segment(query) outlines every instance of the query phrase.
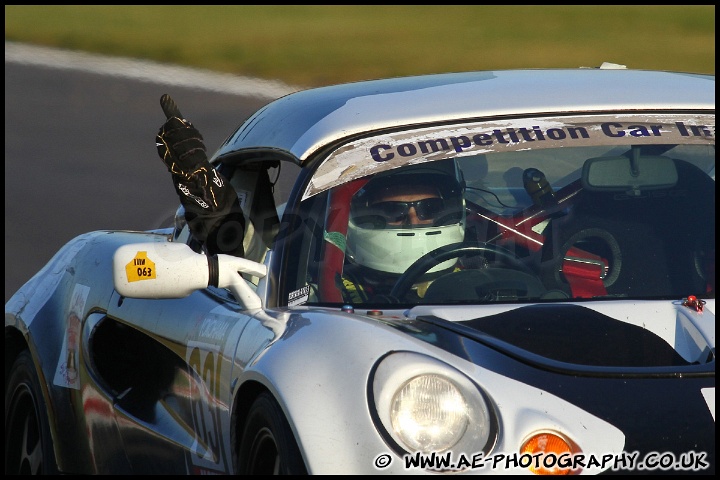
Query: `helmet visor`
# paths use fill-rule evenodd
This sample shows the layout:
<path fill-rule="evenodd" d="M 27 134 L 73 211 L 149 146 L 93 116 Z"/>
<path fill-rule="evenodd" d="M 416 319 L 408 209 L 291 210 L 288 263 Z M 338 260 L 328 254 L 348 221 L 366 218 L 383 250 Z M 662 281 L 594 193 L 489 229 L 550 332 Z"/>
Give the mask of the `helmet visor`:
<path fill-rule="evenodd" d="M 424 221 L 433 220 L 441 214 L 445 208 L 445 202 L 440 198 L 427 198 L 419 200 L 406 202 L 407 201 L 384 201 L 373 204 L 368 207 L 368 214 L 383 216 L 388 223 L 405 223 L 409 217 L 411 208 L 414 209 L 417 218 Z"/>
<path fill-rule="evenodd" d="M 462 208 L 459 201 L 447 200 L 437 197 L 432 197 L 411 201 L 401 201 L 389 200 L 355 208 L 353 212 L 353 221 L 358 227 L 375 229 L 386 228 L 408 228 L 447 225 L 460 222 L 462 218 Z M 423 223 L 413 224 L 411 219 L 411 209 L 418 220 Z"/>

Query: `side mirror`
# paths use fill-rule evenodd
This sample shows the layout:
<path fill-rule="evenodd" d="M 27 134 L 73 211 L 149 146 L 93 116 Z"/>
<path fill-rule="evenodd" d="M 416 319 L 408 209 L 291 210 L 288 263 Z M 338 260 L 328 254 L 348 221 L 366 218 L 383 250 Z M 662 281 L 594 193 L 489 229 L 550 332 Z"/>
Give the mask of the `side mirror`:
<path fill-rule="evenodd" d="M 261 299 L 240 273 L 247 273 L 262 279 L 267 273 L 267 266 L 246 259 L 227 255 L 210 256 L 194 252 L 187 244 L 170 242 L 150 242 L 124 245 L 117 249 L 113 258 L 113 279 L 115 288 L 120 295 L 131 298 L 165 299 L 186 297 L 197 290 L 212 286 L 229 289 L 240 303 L 247 309 L 256 309 L 262 307 Z"/>

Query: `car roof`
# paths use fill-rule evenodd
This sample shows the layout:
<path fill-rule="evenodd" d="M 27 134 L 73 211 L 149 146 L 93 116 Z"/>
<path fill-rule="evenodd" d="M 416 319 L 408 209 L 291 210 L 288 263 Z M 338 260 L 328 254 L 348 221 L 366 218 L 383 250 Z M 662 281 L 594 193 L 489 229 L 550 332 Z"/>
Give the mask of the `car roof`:
<path fill-rule="evenodd" d="M 212 162 L 221 161 L 228 156 L 268 156 L 268 151 L 301 164 L 315 152 L 340 139 L 372 131 L 436 122 L 476 119 L 489 116 L 506 116 L 531 114 L 653 110 L 715 110 L 715 75 L 600 67 L 602 68 L 504 70 L 438 74 L 365 81 L 309 89 L 293 93 L 273 101 L 255 113 L 228 138 L 213 156 Z"/>

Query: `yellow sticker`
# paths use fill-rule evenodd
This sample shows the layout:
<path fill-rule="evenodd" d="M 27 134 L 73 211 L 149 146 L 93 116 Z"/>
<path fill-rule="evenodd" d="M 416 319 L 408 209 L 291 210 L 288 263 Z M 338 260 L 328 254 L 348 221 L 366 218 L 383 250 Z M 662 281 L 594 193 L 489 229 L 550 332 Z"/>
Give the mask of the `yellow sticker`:
<path fill-rule="evenodd" d="M 128 282 L 133 282 L 137 281 L 155 279 L 156 277 L 155 263 L 147 258 L 147 251 L 139 251 L 133 260 L 126 265 L 126 273 Z"/>

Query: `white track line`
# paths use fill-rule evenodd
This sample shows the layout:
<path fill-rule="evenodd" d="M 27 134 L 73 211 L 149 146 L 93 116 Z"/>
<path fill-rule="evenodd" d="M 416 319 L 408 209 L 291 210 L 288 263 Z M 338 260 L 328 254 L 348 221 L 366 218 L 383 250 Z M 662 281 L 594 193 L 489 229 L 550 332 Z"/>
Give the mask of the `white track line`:
<path fill-rule="evenodd" d="M 108 57 L 90 53 L 41 47 L 5 41 L 5 62 L 44 67 L 79 71 L 125 78 L 164 85 L 185 87 L 222 93 L 275 99 L 301 89 L 290 86 L 278 81 L 268 81 L 228 74 L 190 68 L 122 57 Z"/>

